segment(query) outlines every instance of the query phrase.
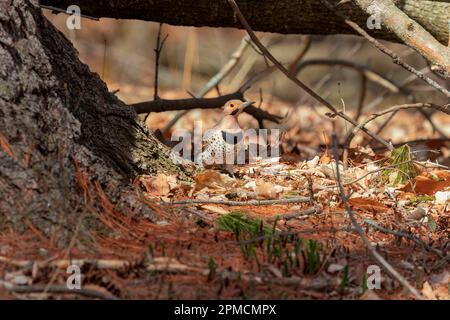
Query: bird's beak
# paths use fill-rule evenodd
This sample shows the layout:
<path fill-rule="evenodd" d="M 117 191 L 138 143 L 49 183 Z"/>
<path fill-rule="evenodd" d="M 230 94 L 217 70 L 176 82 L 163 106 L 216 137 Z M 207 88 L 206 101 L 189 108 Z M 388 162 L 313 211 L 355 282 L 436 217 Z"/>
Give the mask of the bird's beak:
<path fill-rule="evenodd" d="M 239 108 L 243 110 L 244 109 L 249 106 L 254 104 L 256 102 L 252 101 L 247 101 L 245 102 L 241 104 L 240 104 Z"/>

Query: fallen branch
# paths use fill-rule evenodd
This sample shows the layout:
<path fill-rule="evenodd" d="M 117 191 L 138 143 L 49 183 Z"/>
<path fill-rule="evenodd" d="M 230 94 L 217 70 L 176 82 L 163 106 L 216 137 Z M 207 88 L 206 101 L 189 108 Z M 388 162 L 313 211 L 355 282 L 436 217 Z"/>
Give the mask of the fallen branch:
<path fill-rule="evenodd" d="M 310 203 L 310 197 L 293 197 L 291 198 L 280 199 L 266 200 L 256 200 L 240 201 L 218 200 L 210 200 L 190 199 L 177 201 L 167 202 L 160 202 L 161 205 L 172 205 L 195 204 L 214 204 L 230 206 L 247 206 L 270 205 L 277 204 L 300 203 Z"/>
<path fill-rule="evenodd" d="M 121 270 L 132 267 L 134 263 L 131 261 L 112 259 L 63 259 L 51 261 L 18 260 L 0 256 L 0 262 L 22 268 L 29 269 L 36 267 L 40 269 L 47 267 L 52 268 L 67 269 L 68 266 L 75 265 L 81 268 L 87 265 L 98 269 Z M 175 259 L 164 257 L 160 257 L 156 258 L 153 258 L 151 262 L 146 264 L 143 266 L 147 271 L 168 272 L 175 272 L 198 271 L 198 268 L 189 266 L 182 264 Z"/>
<path fill-rule="evenodd" d="M 328 102 L 297 78 L 288 71 L 268 50 L 259 40 L 253 31 L 234 0 L 228 0 L 228 2 L 232 8 L 236 16 L 240 21 L 246 30 L 252 40 L 255 44 L 261 51 L 281 72 L 298 86 L 308 93 L 312 97 L 328 108 L 333 114 L 338 116 L 355 126 L 358 126 L 358 123 L 342 112 L 340 112 Z M 392 146 L 385 140 L 379 136 L 364 128 L 363 131 L 364 132 L 384 145 L 390 150 L 392 150 Z"/>
<path fill-rule="evenodd" d="M 358 223 L 350 206 L 342 184 L 338 162 L 339 162 L 339 156 L 338 143 L 336 133 L 332 133 L 333 142 L 334 157 L 336 162 L 336 180 L 339 190 L 340 197 L 344 205 L 346 211 L 354 227 L 361 238 L 366 248 L 379 263 L 410 292 L 419 300 L 423 300 L 423 298 L 417 290 L 416 288 L 412 287 L 410 283 L 389 264 L 376 250 L 370 243 L 361 227 Z"/>
<path fill-rule="evenodd" d="M 264 276 L 250 275 L 226 269 L 216 270 L 216 275 L 224 279 L 247 281 L 258 283 L 268 282 L 269 283 L 276 283 L 284 285 L 292 285 L 301 286 L 302 288 L 319 290 L 331 284 L 328 280 L 325 284 L 322 280 L 317 281 L 313 279 L 306 279 L 297 277 L 283 278 L 273 278 Z M 153 260 L 161 260 L 161 267 L 154 269 L 155 261 L 146 266 L 146 270 L 152 272 L 156 271 L 174 273 L 195 273 L 207 277 L 210 273 L 210 269 L 190 266 L 181 264 L 174 259 L 160 257 Z M 95 290 L 89 289 L 70 290 L 65 286 L 53 285 L 48 288 L 47 292 L 71 294 L 82 294 L 93 298 L 106 299 L 119 299 L 113 295 L 109 296 Z M 97 262 L 94 260 L 89 260 L 90 264 L 103 267 L 102 269 L 122 270 L 132 264 L 130 262 L 121 260 L 102 260 Z M 8 283 L 2 284 L 10 291 L 18 293 L 43 293 L 46 288 L 46 285 L 20 286 L 13 286 Z M 56 265 L 60 267 L 71 261 L 59 261 Z M 40 264 L 40 262 L 32 261 L 27 261 L 26 265 Z M 14 262 L 13 259 L 8 262 Z"/>
<path fill-rule="evenodd" d="M 61 294 L 72 294 L 81 295 L 90 298 L 105 300 L 119 300 L 119 298 L 114 295 L 110 293 L 104 293 L 100 291 L 89 288 L 74 289 L 70 289 L 65 285 L 53 285 L 49 286 L 45 285 L 38 285 L 16 286 L 12 286 L 4 285 L 5 289 L 11 292 L 23 294 L 32 293 L 39 293 L 44 294 L 48 293 Z"/>

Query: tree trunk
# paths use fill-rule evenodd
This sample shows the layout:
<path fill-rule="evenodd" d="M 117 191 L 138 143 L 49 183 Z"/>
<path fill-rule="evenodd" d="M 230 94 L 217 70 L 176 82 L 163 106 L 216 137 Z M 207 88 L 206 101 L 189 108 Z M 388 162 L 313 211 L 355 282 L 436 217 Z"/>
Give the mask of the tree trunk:
<path fill-rule="evenodd" d="M 174 165 L 170 159 L 170 150 L 164 146 L 139 122 L 135 111 L 109 92 L 101 79 L 78 60 L 77 54 L 71 43 L 45 19 L 36 1 L 18 0 L 0 1 L 0 230 L 10 226 L 15 230 L 23 230 L 31 224 L 47 234 L 55 231 L 55 226 L 64 225 L 61 239 L 65 241 L 74 229 L 81 214 L 87 210 L 85 204 L 91 201 L 92 206 L 99 204 L 91 199 L 95 196 L 100 197 L 103 193 L 123 211 L 145 214 L 152 220 L 158 219 L 149 208 L 139 200 L 139 194 L 130 184 L 137 175 L 161 171 L 176 173 L 185 178 L 191 173 L 193 167 Z"/>
<path fill-rule="evenodd" d="M 192 26 L 227 27 L 242 28 L 241 24 L 233 17 L 233 13 L 226 0 L 163 0 L 101 0 L 97 1 L 87 0 L 41 0 L 42 4 L 64 9 L 73 4 L 80 6 L 82 14 L 97 17 L 105 17 L 125 19 L 136 19 L 161 22 L 176 25 Z M 317 0 L 239 0 L 238 5 L 254 31 L 263 31 L 290 34 L 355 34 L 354 30 L 349 27 L 338 17 L 334 15 Z M 446 1 L 396 0 L 396 5 L 408 15 L 419 23 L 427 30 L 440 42 L 447 45 L 449 38 L 448 20 L 450 19 L 450 3 Z M 339 6 L 342 13 L 365 28 L 368 16 L 351 1 Z M 374 36 L 380 39 L 395 41 L 400 41 L 387 29 L 372 32 Z M 334 5 L 341 0 L 330 0 Z"/>

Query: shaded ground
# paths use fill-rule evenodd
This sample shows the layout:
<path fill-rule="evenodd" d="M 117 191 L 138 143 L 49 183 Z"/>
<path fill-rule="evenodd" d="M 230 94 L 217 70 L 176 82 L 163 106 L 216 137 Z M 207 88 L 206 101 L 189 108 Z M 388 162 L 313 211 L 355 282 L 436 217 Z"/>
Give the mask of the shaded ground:
<path fill-rule="evenodd" d="M 74 298 L 73 294 L 50 293 L 59 285 L 64 285 L 67 278 L 65 259 L 93 259 L 81 265 L 83 288 L 92 290 L 105 298 L 116 297 L 126 299 L 226 299 L 232 298 L 255 299 L 358 299 L 363 298 L 406 299 L 411 298 L 396 281 L 381 269 L 382 281 L 381 290 L 367 291 L 364 285 L 369 265 L 377 264 L 366 251 L 360 238 L 353 229 L 336 191 L 331 157 L 323 151 L 320 156 L 308 161 L 293 155 L 283 157 L 279 163 L 259 163 L 238 168 L 236 181 L 211 170 L 196 177 L 196 184 L 188 185 L 162 173 L 155 177 L 142 176 L 135 180 L 135 185 L 149 201 L 148 205 L 159 215 L 161 221 L 155 225 L 143 217 L 131 216 L 114 208 L 105 195 L 100 185 L 91 183 L 89 168 L 79 168 L 78 184 L 94 217 L 102 222 L 111 235 L 90 231 L 91 239 L 74 237 L 69 248 L 59 249 L 53 239 L 44 236 L 30 224 L 25 234 L 3 233 L 0 238 L 1 265 L 0 278 L 7 282 L 35 286 L 51 284 L 48 293 L 13 293 L 2 290 L 1 298 Z M 427 298 L 448 299 L 449 261 L 439 254 L 445 254 L 449 246 L 449 203 L 436 200 L 436 192 L 448 189 L 450 185 L 450 173 L 426 161 L 416 166 L 419 176 L 414 179 L 414 189 L 407 185 L 388 188 L 388 183 L 380 171 L 364 176 L 378 165 L 383 156 L 359 148 L 359 157 L 352 155 L 350 168 L 342 172 L 346 190 L 353 192 L 350 201 L 370 240 L 384 257 Z M 246 201 L 250 199 L 279 199 L 311 195 L 310 189 L 310 180 L 316 204 L 322 206 L 323 212 L 310 214 L 298 214 L 312 205 L 308 203 L 248 206 L 233 206 L 216 204 L 157 205 L 159 201 L 168 202 L 183 199 L 230 201 Z M 271 231 L 265 234 L 260 227 L 253 233 L 226 232 L 216 221 L 231 212 L 239 212 L 256 221 L 262 221 Z M 375 228 L 370 223 L 382 228 L 399 231 L 419 239 L 415 242 Z M 311 124 L 322 121 L 311 113 Z M 298 215 L 292 219 L 282 219 L 286 213 Z M 101 204 L 99 211 L 90 205 L 95 202 Z M 275 228 L 274 217 L 280 216 Z"/>

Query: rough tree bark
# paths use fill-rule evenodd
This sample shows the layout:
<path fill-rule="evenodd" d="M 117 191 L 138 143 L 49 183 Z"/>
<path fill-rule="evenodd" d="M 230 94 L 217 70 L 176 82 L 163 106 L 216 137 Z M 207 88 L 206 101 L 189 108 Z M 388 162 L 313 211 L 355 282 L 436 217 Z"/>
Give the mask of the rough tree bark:
<path fill-rule="evenodd" d="M 138 192 L 131 187 L 132 179 L 139 174 L 161 171 L 175 172 L 182 176 L 188 176 L 192 167 L 174 165 L 170 159 L 169 149 L 159 143 L 137 118 L 137 114 L 108 91 L 106 86 L 96 74 L 90 72 L 88 67 L 79 61 L 76 51 L 68 40 L 45 19 L 36 1 L 20 0 L 1 0 L 0 5 L 0 230 L 11 227 L 16 230 L 22 230 L 31 224 L 49 235 L 62 225 L 62 230 L 57 230 L 64 242 L 74 229 L 81 214 L 86 208 L 78 180 L 80 171 L 87 174 L 93 186 L 95 182 L 121 210 L 144 214 L 153 220 L 158 219 L 150 209 L 140 201 Z"/>
<path fill-rule="evenodd" d="M 64 9 L 73 4 L 79 5 L 83 14 L 95 17 L 106 17 L 126 19 L 136 19 L 161 22 L 176 25 L 194 26 L 227 27 L 242 28 L 241 24 L 235 18 L 226 0 L 167 0 L 163 1 L 155 0 L 41 0 L 41 4 L 57 7 Z M 355 34 L 354 30 L 349 27 L 338 17 L 329 14 L 329 10 L 322 5 L 319 0 L 239 0 L 238 5 L 254 31 L 264 31 L 291 34 Z M 396 0 L 395 4 L 405 13 L 420 24 L 438 40 L 443 44 L 447 45 L 449 38 L 448 18 L 450 20 L 450 5 L 449 1 Z M 365 26 L 368 15 L 351 1 L 339 6 L 343 13 L 361 26 Z M 401 41 L 386 29 L 373 31 L 374 36 L 380 39 L 397 41 Z M 331 3 L 336 4 L 341 0 L 332 0 Z"/>

